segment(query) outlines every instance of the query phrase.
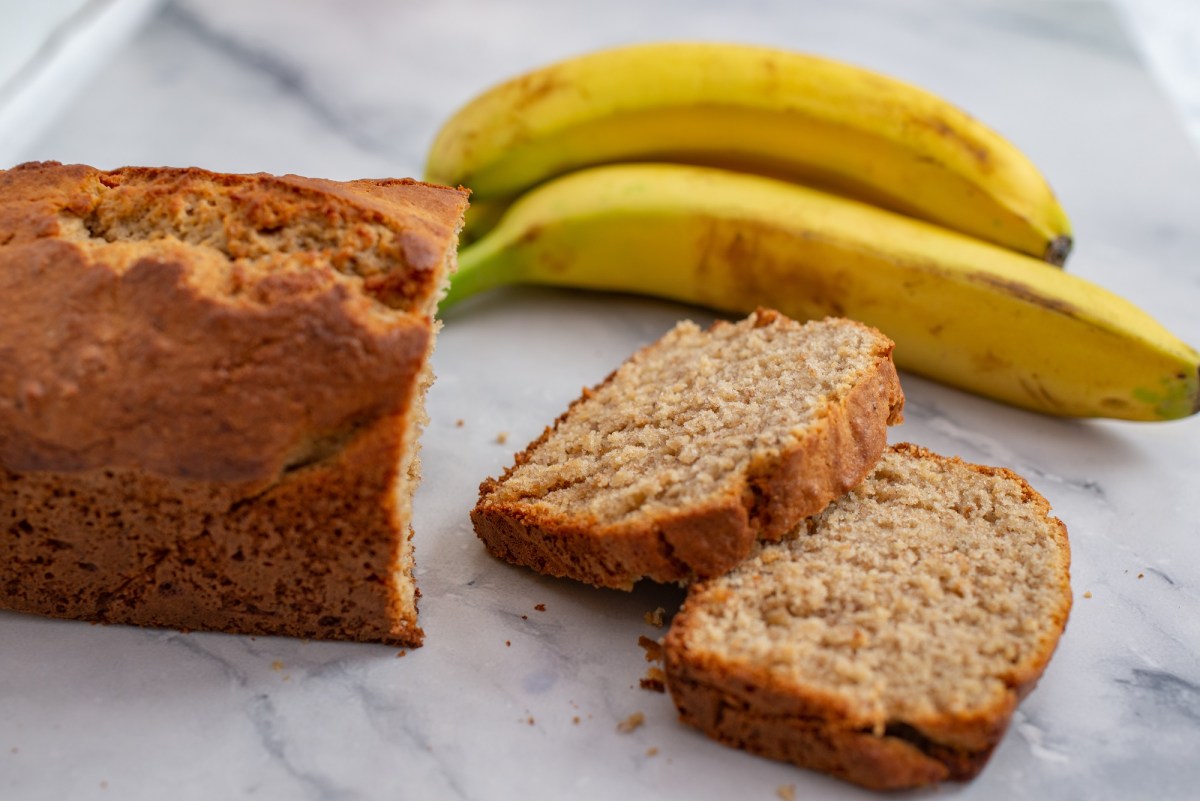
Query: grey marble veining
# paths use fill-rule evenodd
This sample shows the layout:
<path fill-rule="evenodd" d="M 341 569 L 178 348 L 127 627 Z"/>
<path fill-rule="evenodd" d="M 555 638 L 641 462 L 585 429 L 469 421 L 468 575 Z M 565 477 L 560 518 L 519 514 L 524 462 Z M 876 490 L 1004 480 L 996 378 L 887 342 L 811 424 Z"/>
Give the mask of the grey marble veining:
<path fill-rule="evenodd" d="M 484 553 L 466 519 L 480 480 L 496 473 L 579 393 L 680 318 L 712 319 L 695 309 L 658 301 L 529 289 L 498 291 L 450 311 L 438 345 L 414 527 L 427 646 L 403 653 L 382 647 L 93 626 L 0 613 L 0 799 L 135 799 L 775 799 L 779 787 L 794 786 L 797 798 L 866 798 L 868 794 L 833 780 L 724 748 L 679 725 L 668 697 L 638 687 L 647 666 L 637 638 L 662 636 L 642 616 L 680 603 L 678 588 L 641 586 L 631 593 L 595 590 L 501 565 Z M 345 3 L 185 0 L 165 6 L 20 156 L 96 164 L 194 164 L 220 170 L 290 172 L 340 178 L 417 174 L 439 121 L 483 86 L 550 59 L 617 42 L 690 37 L 737 39 L 817 51 L 889 72 L 943 93 L 1017 142 L 1047 172 L 1073 218 L 1080 243 L 1069 268 L 1135 300 L 1188 342 L 1200 343 L 1200 163 L 1196 149 L 1110 7 L 1090 0 L 887 0 L 567 3 L 535 2 Z M 1055 659 L 978 781 L 912 795 L 978 799 L 1193 799 L 1200 789 L 1200 431 L 1197 419 L 1157 425 L 1057 420 L 1001 406 L 906 374 L 907 421 L 891 433 L 941 452 L 1017 470 L 1046 495 L 1072 534 L 1075 607 Z M 639 711 L 643 726 L 622 734 L 617 725 Z"/>

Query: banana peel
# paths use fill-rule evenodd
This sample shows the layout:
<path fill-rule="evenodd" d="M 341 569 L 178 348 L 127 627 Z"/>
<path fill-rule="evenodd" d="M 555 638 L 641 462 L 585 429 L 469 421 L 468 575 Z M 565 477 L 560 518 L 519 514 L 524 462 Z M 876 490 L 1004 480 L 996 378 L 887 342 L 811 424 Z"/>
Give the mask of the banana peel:
<path fill-rule="evenodd" d="M 946 100 L 911 84 L 832 59 L 789 51 L 729 43 L 661 42 L 596 51 L 536 69 L 484 91 L 447 120 L 433 141 L 424 174 L 430 182 L 471 187 L 474 202 L 489 211 L 470 215 L 463 237 L 469 243 L 490 229 L 504 205 L 546 180 L 574 170 L 607 163 L 651 161 L 695 164 L 755 173 L 809 185 L 932 222 L 1061 266 L 1071 249 L 1071 224 L 1044 176 L 1017 147 Z"/>
<path fill-rule="evenodd" d="M 876 326 L 897 343 L 895 358 L 900 368 L 1004 403 L 1052 415 L 1140 420 L 1173 420 L 1200 412 L 1200 355 L 1134 304 L 1078 276 L 1049 268 L 1040 260 L 892 212 L 780 180 L 707 167 L 652 163 L 607 165 L 578 171 L 544 183 L 517 199 L 488 234 L 463 249 L 443 309 L 485 290 L 508 284 L 536 284 L 649 295 L 742 315 L 764 305 L 799 319 L 844 315 Z"/>

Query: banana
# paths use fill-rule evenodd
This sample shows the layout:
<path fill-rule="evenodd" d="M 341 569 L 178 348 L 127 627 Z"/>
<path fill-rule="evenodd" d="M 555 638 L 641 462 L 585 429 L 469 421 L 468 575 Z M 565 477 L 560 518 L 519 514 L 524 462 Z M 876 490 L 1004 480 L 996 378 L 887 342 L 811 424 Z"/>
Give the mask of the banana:
<path fill-rule="evenodd" d="M 619 164 L 583 169 L 546 183 L 519 198 L 490 233 L 462 251 L 443 309 L 486 289 L 508 284 L 529 283 L 646 294 L 739 314 L 767 305 L 799 319 L 844 315 L 876 326 L 896 342 L 895 359 L 901 368 L 971 392 L 1031 410 L 1063 416 L 1156 420 L 1183 418 L 1200 410 L 1200 355 L 1133 304 L 1078 276 L 1045 267 L 1039 260 L 891 212 L 779 180 L 711 168 L 671 164 Z"/>
<path fill-rule="evenodd" d="M 1061 266 L 1071 247 L 1070 223 L 1042 174 L 1019 150 L 988 128 L 938 96 L 889 77 L 821 57 L 751 46 L 711 43 L 658 43 L 598 51 L 541 68 L 493 87 L 465 105 L 443 125 L 432 144 L 426 167 L 427 181 L 471 187 L 474 202 L 507 202 L 544 180 L 589 165 L 635 161 L 681 162 L 745 171 L 805 183 L 936 223 Z M 466 231 L 467 242 L 486 231 L 492 215 L 481 215 Z"/>

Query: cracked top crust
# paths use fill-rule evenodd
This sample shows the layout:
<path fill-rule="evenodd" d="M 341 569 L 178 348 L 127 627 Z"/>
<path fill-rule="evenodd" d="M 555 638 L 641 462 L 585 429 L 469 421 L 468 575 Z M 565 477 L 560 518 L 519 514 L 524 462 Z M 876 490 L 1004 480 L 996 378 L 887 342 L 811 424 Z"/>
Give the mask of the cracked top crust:
<path fill-rule="evenodd" d="M 229 481 L 260 481 L 321 458 L 374 419 L 407 413 L 430 335 L 432 313 L 468 193 L 408 180 L 333 182 L 289 176 L 223 175 L 197 169 L 129 168 L 106 172 L 82 165 L 35 163 L 0 172 L 0 293 L 7 307 L 0 319 L 0 464 L 14 470 L 76 471 L 100 467 L 129 467 L 167 477 Z"/>

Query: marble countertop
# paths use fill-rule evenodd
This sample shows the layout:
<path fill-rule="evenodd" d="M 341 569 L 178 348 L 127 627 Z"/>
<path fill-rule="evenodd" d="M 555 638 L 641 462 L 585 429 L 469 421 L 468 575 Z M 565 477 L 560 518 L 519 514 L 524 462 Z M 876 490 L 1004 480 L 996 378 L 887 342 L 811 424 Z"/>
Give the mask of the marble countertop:
<path fill-rule="evenodd" d="M 539 290 L 504 290 L 450 312 L 438 344 L 414 526 L 426 646 L 405 653 L 383 647 L 96 626 L 0 612 L 0 799 L 108 799 L 774 799 L 790 786 L 798 799 L 870 797 L 849 785 L 719 746 L 678 723 L 669 697 L 638 687 L 647 667 L 637 638 L 662 636 L 643 615 L 681 600 L 678 589 L 644 586 L 631 593 L 599 591 L 499 564 L 484 553 L 466 518 L 480 480 L 497 472 L 580 392 L 684 315 L 707 322 L 704 312 L 663 302 Z M 156 7 L 76 92 L 5 157 L 92 163 L 197 165 L 219 170 L 289 172 L 337 178 L 417 174 L 438 122 L 483 86 L 536 64 L 606 44 L 664 38 L 738 39 L 820 52 L 888 72 L 944 94 L 1013 139 L 1044 169 L 1071 214 L 1079 241 L 1069 268 L 1135 301 L 1187 341 L 1200 345 L 1200 166 L 1187 87 L 1200 85 L 1193 49 L 1148 68 L 1139 48 L 1187 25 L 1147 22 L 1146 11 L 1187 14 L 1188 0 L 1111 7 L 1097 0 L 890 0 L 570 3 L 454 0 L 432 3 L 182 0 Z M 1018 411 L 905 375 L 907 421 L 891 435 L 972 461 L 1012 467 L 1046 495 L 1071 532 L 1075 609 L 1053 662 L 978 780 L 912 795 L 964 799 L 1193 799 L 1200 789 L 1200 420 L 1155 424 L 1057 420 Z M 617 724 L 640 711 L 644 724 L 624 734 Z"/>

